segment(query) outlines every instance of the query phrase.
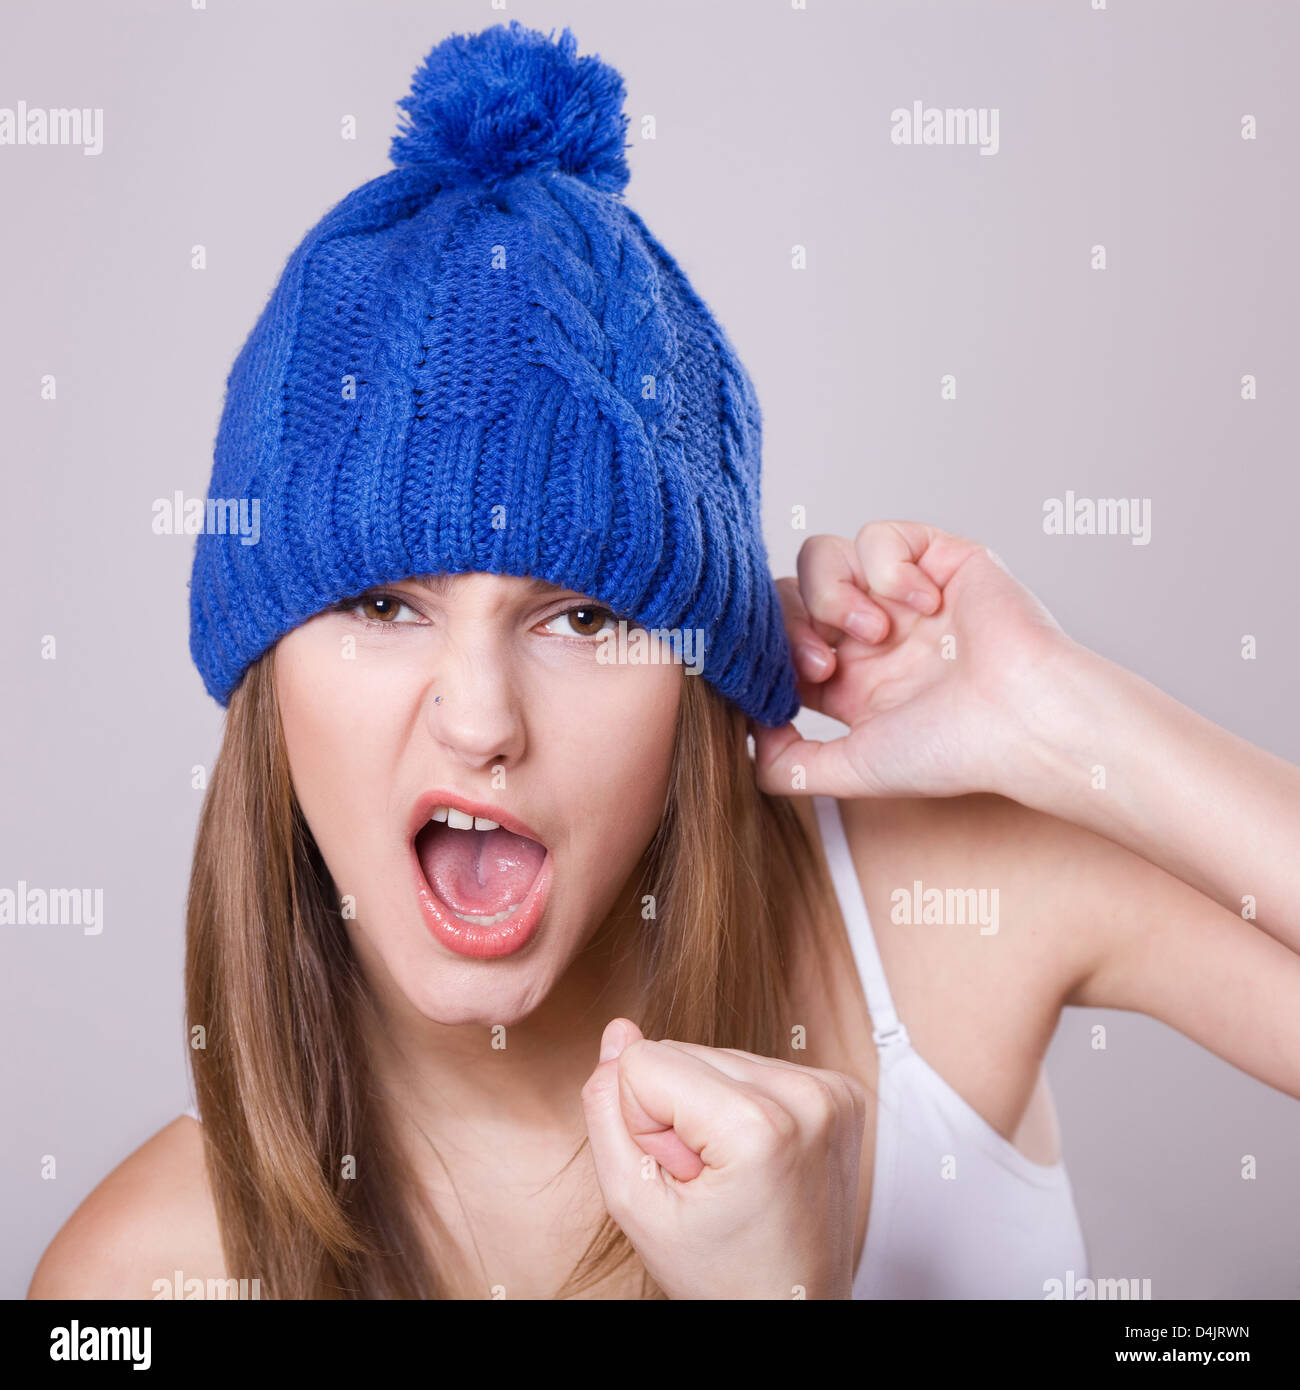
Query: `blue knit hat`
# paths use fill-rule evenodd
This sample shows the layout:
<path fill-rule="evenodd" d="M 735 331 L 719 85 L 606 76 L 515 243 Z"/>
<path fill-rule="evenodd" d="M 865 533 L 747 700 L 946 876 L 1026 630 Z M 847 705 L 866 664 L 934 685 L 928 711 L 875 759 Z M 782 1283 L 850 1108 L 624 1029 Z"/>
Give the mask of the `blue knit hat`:
<path fill-rule="evenodd" d="M 390 153 L 395 168 L 355 190 L 324 216 L 293 253 L 230 373 L 216 444 L 207 515 L 233 503 L 257 504 L 257 532 L 209 526 L 198 537 L 191 586 L 191 652 L 210 694 L 224 706 L 248 665 L 300 622 L 373 586 L 423 574 L 480 572 L 538 578 L 585 594 L 645 628 L 704 632 L 702 676 L 759 723 L 781 725 L 799 708 L 788 644 L 759 526 L 761 415 L 752 383 L 723 331 L 679 268 L 620 195 L 627 181 L 623 78 L 564 32 L 558 42 L 515 21 L 438 43 L 416 73 Z"/>

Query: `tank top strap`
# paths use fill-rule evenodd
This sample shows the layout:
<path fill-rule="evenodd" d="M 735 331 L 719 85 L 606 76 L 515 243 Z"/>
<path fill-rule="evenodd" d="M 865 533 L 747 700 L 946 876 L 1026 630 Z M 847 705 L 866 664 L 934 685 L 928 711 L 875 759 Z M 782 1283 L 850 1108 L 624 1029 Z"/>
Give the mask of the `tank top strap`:
<path fill-rule="evenodd" d="M 897 1015 L 844 829 L 838 801 L 834 797 L 814 796 L 813 801 L 829 870 L 861 980 L 873 1026 L 873 1039 L 879 1049 L 894 1043 L 909 1043 L 907 1030 Z"/>

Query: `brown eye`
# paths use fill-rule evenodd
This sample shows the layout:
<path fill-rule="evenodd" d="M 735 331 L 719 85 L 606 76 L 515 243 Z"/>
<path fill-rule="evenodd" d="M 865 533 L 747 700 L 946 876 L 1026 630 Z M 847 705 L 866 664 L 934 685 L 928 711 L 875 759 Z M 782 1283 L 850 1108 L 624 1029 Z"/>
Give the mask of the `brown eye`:
<path fill-rule="evenodd" d="M 581 604 L 563 612 L 548 621 L 546 626 L 562 636 L 594 637 L 614 621 L 614 614 L 606 607 L 594 604 Z M 555 626 L 562 623 L 567 625 L 567 629 Z"/>
<path fill-rule="evenodd" d="M 391 621 L 400 610 L 402 605 L 388 595 L 376 595 L 363 598 L 360 605 L 363 616 L 383 621 Z"/>
<path fill-rule="evenodd" d="M 595 635 L 604 625 L 609 615 L 609 610 L 593 606 L 584 606 L 569 611 L 570 624 L 579 635 L 588 636 Z"/>
<path fill-rule="evenodd" d="M 363 595 L 346 603 L 344 607 L 350 609 L 363 619 L 388 625 L 403 625 L 407 623 L 418 621 L 418 617 L 408 605 L 394 595 L 385 593 L 372 593 Z"/>

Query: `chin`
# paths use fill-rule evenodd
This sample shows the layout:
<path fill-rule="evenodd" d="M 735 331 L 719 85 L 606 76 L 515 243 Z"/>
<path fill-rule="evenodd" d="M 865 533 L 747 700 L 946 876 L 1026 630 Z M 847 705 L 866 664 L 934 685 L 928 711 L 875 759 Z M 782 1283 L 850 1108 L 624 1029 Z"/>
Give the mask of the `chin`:
<path fill-rule="evenodd" d="M 449 963 L 441 961 L 431 968 L 426 959 L 423 970 L 414 969 L 404 978 L 399 974 L 398 981 L 410 1005 L 426 1020 L 445 1027 L 479 1026 L 490 1029 L 495 1026 L 511 1027 L 523 1021 L 546 1000 L 568 963 L 568 957 L 557 961 L 550 950 L 537 951 L 489 966 L 471 961 Z"/>

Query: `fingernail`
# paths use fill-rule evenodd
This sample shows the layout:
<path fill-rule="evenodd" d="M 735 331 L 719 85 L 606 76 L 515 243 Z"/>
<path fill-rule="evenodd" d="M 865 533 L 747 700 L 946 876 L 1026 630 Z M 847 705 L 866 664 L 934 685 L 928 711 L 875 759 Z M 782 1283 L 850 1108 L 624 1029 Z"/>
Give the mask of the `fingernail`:
<path fill-rule="evenodd" d="M 862 640 L 876 642 L 883 633 L 884 628 L 877 614 L 855 611 L 848 615 L 845 621 L 846 630 Z"/>
<path fill-rule="evenodd" d="M 810 643 L 801 643 L 798 648 L 801 663 L 813 673 L 821 673 L 829 667 L 829 660 L 826 654 L 818 647 Z"/>
<path fill-rule="evenodd" d="M 924 613 L 933 612 L 937 605 L 933 594 L 925 591 L 914 591 L 907 596 L 907 603 Z"/>
<path fill-rule="evenodd" d="M 625 1032 L 619 1020 L 615 1020 L 606 1026 L 602 1039 L 599 1058 L 600 1062 L 604 1062 L 618 1058 L 625 1045 Z"/>

